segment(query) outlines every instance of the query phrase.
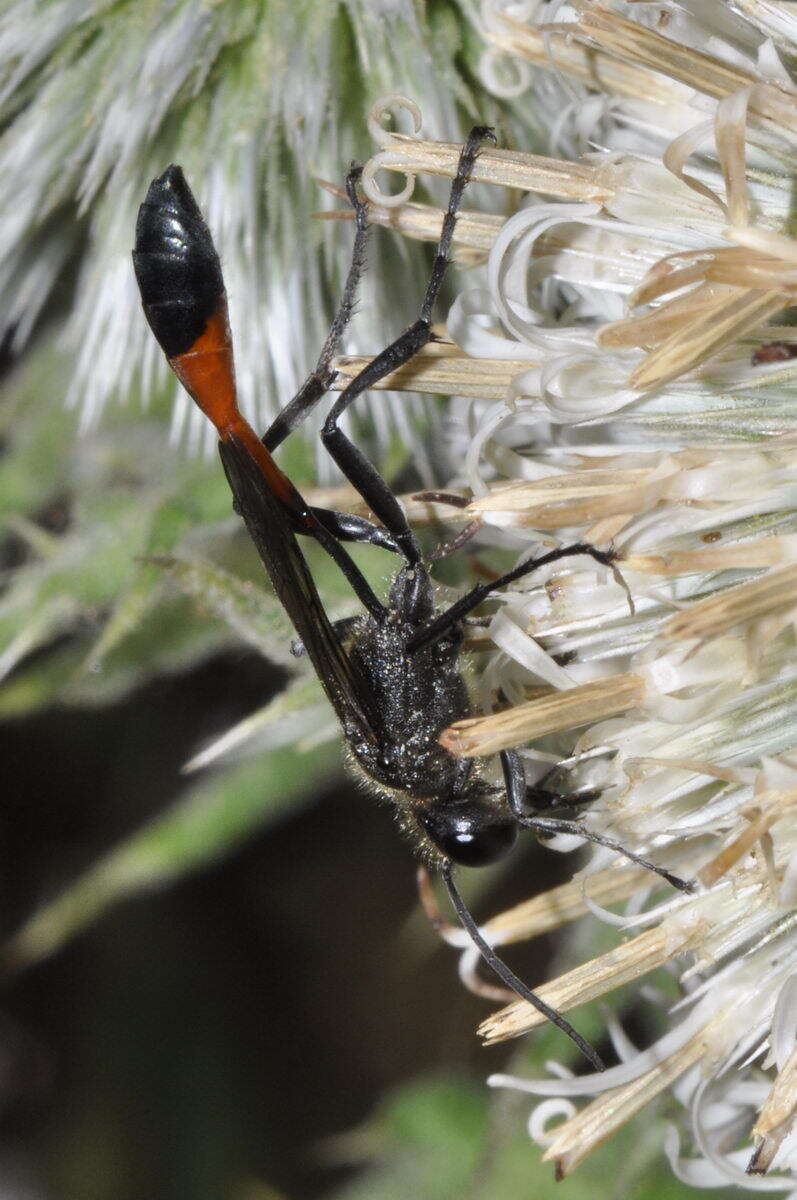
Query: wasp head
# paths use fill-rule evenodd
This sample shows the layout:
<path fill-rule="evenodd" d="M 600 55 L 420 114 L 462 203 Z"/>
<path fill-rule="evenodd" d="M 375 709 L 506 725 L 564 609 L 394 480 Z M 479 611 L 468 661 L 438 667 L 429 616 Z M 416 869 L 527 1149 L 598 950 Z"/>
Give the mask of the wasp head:
<path fill-rule="evenodd" d="M 494 790 L 485 788 L 463 796 L 435 801 L 416 814 L 425 833 L 443 855 L 453 863 L 470 867 L 485 866 L 505 856 L 513 846 L 517 835 L 518 825 L 515 816 L 495 795 Z"/>

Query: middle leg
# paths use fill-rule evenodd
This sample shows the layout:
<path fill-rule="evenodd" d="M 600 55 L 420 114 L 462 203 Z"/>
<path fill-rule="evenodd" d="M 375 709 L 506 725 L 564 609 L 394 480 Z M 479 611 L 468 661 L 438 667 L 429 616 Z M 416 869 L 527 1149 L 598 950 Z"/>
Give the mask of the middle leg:
<path fill-rule="evenodd" d="M 342 415 L 357 397 L 400 366 L 409 361 L 432 339 L 431 313 L 444 279 L 457 215 L 464 190 L 469 180 L 481 143 L 495 136 L 488 127 L 475 127 L 462 148 L 451 191 L 432 270 L 417 321 L 361 371 L 339 396 L 326 419 L 322 432 L 322 441 L 339 467 L 392 536 L 410 565 L 420 562 L 420 549 L 396 497 L 373 465 L 344 434 L 338 423 Z"/>
<path fill-rule="evenodd" d="M 322 430 L 322 440 L 340 468 L 382 523 L 383 529 L 362 518 L 317 508 L 312 511 L 318 523 L 340 540 L 365 542 L 402 553 L 411 565 L 420 561 L 420 548 L 393 493 L 367 458 L 344 435 L 336 422 L 356 397 L 411 358 L 431 339 L 431 312 L 444 280 L 457 213 L 482 141 L 495 138 L 489 127 L 474 127 L 464 145 L 451 189 L 433 266 L 417 322 L 374 359 L 339 396 Z M 276 418 L 262 440 L 272 452 L 305 418 L 328 389 L 335 374 L 330 363 L 352 314 L 359 279 L 363 269 L 367 229 L 367 211 L 355 188 L 361 169 L 352 169 L 347 179 L 347 194 L 355 211 L 356 227 L 355 243 L 344 295 L 315 369 L 295 396 Z"/>

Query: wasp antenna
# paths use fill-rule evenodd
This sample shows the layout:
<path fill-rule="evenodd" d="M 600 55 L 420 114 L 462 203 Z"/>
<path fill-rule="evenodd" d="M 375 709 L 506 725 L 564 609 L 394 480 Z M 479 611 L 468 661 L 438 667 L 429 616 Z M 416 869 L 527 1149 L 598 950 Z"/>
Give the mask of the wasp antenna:
<path fill-rule="evenodd" d="M 482 935 L 454 882 L 451 865 L 442 867 L 442 876 L 453 906 L 462 925 L 486 962 L 503 983 L 519 997 L 532 1005 L 571 1039 L 597 1071 L 605 1071 L 605 1065 L 595 1050 L 569 1023 L 559 1012 L 551 1008 L 522 982 L 493 950 Z"/>

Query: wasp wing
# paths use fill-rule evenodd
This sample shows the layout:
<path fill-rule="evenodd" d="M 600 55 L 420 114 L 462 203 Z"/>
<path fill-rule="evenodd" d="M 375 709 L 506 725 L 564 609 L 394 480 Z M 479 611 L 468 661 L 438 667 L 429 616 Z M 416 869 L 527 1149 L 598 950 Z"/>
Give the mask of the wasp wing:
<path fill-rule="evenodd" d="M 328 618 L 296 538 L 290 527 L 286 510 L 270 488 L 262 472 L 242 442 L 232 434 L 219 445 L 222 462 L 239 512 L 272 582 L 275 591 L 301 639 L 323 687 L 336 712 L 348 740 L 378 742 L 375 720 L 367 686 L 348 657 Z"/>

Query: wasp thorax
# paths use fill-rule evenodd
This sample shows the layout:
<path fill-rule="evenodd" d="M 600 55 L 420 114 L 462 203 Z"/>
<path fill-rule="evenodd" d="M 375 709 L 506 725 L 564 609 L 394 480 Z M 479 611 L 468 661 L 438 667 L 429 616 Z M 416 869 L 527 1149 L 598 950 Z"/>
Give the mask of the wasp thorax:
<path fill-rule="evenodd" d="M 455 863 L 465 866 L 484 866 L 498 860 L 509 852 L 517 836 L 517 822 L 512 813 L 485 797 L 475 797 L 456 801 L 446 801 L 430 805 L 418 813 L 418 818 L 425 832 L 442 854 Z"/>
<path fill-rule="evenodd" d="M 418 624 L 430 618 L 434 610 L 433 587 L 427 571 L 404 567 L 399 571 L 390 589 L 389 602 L 390 608 L 401 614 L 403 619 L 414 624 Z"/>

